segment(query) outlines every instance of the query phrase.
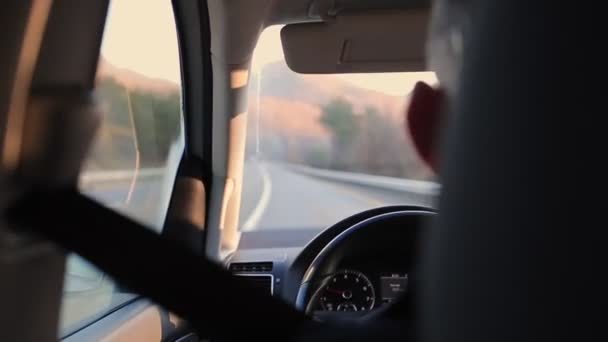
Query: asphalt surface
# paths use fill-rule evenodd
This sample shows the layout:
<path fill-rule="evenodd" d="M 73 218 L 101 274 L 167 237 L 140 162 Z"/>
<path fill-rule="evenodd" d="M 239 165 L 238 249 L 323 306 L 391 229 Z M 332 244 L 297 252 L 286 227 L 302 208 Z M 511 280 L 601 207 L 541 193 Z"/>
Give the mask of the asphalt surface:
<path fill-rule="evenodd" d="M 241 213 L 241 230 L 247 231 L 256 230 L 298 229 L 306 228 L 321 229 L 329 226 L 349 216 L 368 209 L 388 205 L 403 204 L 432 206 L 428 196 L 423 196 L 369 188 L 346 183 L 331 181 L 300 173 L 288 165 L 253 161 L 246 164 L 244 177 Z"/>
<path fill-rule="evenodd" d="M 403 204 L 433 206 L 428 196 L 384 190 L 327 180 L 313 176 L 300 173 L 289 165 L 251 160 L 245 163 L 240 219 L 240 229 L 244 231 L 301 228 L 321 229 L 353 214 L 372 208 L 386 205 Z M 131 185 L 129 181 L 113 182 L 90 185 L 83 189 L 83 193 L 120 212 L 156 230 L 160 230 L 166 209 L 168 194 L 163 186 L 163 178 L 155 177 L 140 178 L 130 192 Z"/>
<path fill-rule="evenodd" d="M 105 205 L 147 226 L 156 231 L 160 232 L 164 219 L 164 215 L 168 202 L 168 198 L 163 200 L 163 187 L 167 186 L 161 177 L 147 177 L 142 179 L 138 179 L 132 188 L 130 181 L 115 181 L 104 183 L 94 184 L 81 189 L 84 194 Z"/>

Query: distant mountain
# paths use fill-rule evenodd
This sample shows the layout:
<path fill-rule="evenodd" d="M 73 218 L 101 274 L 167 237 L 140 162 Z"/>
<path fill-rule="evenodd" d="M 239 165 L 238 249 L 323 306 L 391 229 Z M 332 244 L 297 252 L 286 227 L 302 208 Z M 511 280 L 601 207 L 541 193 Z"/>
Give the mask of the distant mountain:
<path fill-rule="evenodd" d="M 168 95 L 180 90 L 180 86 L 173 82 L 167 80 L 149 77 L 128 69 L 120 68 L 113 65 L 101 56 L 98 66 L 98 77 L 111 77 L 119 83 L 132 90 L 137 90 L 150 92 L 162 95 Z"/>
<path fill-rule="evenodd" d="M 322 106 L 334 98 L 341 97 L 352 103 L 355 110 L 360 112 L 369 106 L 374 107 L 382 113 L 394 117 L 400 116 L 403 110 L 405 100 L 405 96 L 393 96 L 380 92 L 358 87 L 333 75 L 310 75 L 298 74 L 290 70 L 283 61 L 267 64 L 262 71 L 262 96 L 272 97 Z M 253 75 L 254 80 L 258 75 Z"/>
<path fill-rule="evenodd" d="M 393 119 L 397 125 L 403 120 L 403 110 L 406 100 L 406 96 L 400 97 L 358 87 L 334 75 L 310 75 L 298 74 L 289 69 L 283 61 L 267 64 L 262 70 L 260 106 L 262 111 L 261 125 L 271 132 L 303 137 L 314 137 L 326 140 L 329 136 L 329 132 L 320 121 L 322 114 L 321 107 L 334 98 L 341 97 L 353 104 L 355 112 L 361 112 L 368 106 L 376 108 L 380 113 Z M 249 110 L 253 118 L 257 110 L 256 94 L 257 74 L 253 74 L 250 81 L 250 89 Z"/>
<path fill-rule="evenodd" d="M 260 105 L 263 111 L 260 122 L 262 126 L 269 130 L 278 131 L 288 135 L 309 138 L 328 137 L 329 133 L 320 121 L 322 113 L 319 106 L 302 102 L 297 102 L 286 100 L 282 98 L 270 96 L 265 96 L 261 98 Z M 255 107 L 250 107 L 252 112 L 252 116 L 255 115 Z"/>

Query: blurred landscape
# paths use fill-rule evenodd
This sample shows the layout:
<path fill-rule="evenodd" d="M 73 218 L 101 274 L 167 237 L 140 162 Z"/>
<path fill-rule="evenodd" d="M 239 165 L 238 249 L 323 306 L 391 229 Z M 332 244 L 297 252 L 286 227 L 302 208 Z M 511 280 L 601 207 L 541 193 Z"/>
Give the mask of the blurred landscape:
<path fill-rule="evenodd" d="M 257 72 L 251 75 L 249 85 L 249 121 L 247 147 L 247 156 L 265 160 L 307 165 L 314 167 L 403 178 L 429 180 L 432 176 L 416 155 L 403 129 L 404 109 L 409 95 L 396 96 L 358 87 L 334 75 L 302 75 L 291 72 L 282 60 L 264 66 L 260 84 Z M 102 59 L 99 66 L 97 92 L 103 115 L 103 121 L 86 166 L 88 171 L 131 169 L 135 167 L 136 147 L 139 151 L 141 168 L 164 167 L 169 149 L 179 136 L 181 127 L 180 100 L 180 85 L 164 80 L 150 78 L 129 70 L 119 69 Z"/>
<path fill-rule="evenodd" d="M 170 148 L 180 135 L 181 125 L 181 102 L 180 85 L 164 80 L 150 78 L 129 70 L 116 68 L 101 57 L 98 69 L 98 75 L 96 93 L 103 115 L 102 123 L 91 151 L 85 169 L 89 171 L 102 170 L 110 170 L 133 169 L 135 165 L 136 148 L 139 149 L 141 168 L 161 167 L 165 165 Z"/>
<path fill-rule="evenodd" d="M 427 180 L 432 178 L 429 171 L 421 164 L 404 132 L 404 113 L 408 94 L 398 97 L 367 89 L 360 88 L 334 75 L 301 75 L 290 71 L 283 60 L 263 66 L 261 80 L 258 84 L 258 74 L 252 74 L 250 82 L 249 119 L 247 154 L 251 156 L 256 154 L 258 147 L 262 159 L 307 165 L 313 167 L 405 178 Z"/>

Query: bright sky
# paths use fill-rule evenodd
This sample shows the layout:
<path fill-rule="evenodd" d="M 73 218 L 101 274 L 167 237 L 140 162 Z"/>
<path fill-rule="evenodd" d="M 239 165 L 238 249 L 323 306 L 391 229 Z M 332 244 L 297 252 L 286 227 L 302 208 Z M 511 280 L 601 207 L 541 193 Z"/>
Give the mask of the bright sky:
<path fill-rule="evenodd" d="M 170 0 L 111 0 L 101 51 L 104 57 L 115 66 L 131 70 L 152 78 L 158 78 L 180 83 L 180 75 L 179 54 L 176 29 Z"/>
<path fill-rule="evenodd" d="M 135 71 L 149 77 L 164 79 L 179 83 L 180 79 L 179 54 L 176 31 L 170 0 L 115 0 L 110 2 L 110 8 L 102 46 L 102 55 L 113 65 Z M 422 73 L 358 74 L 344 74 L 336 76 L 360 87 L 374 90 L 397 96 L 402 96 L 410 92 L 417 81 L 423 80 L 430 84 L 437 83 L 434 73 Z M 263 65 L 284 59 L 280 38 L 280 32 L 281 26 L 274 26 L 266 29 L 261 36 L 258 44 L 254 53 L 253 70 Z"/>

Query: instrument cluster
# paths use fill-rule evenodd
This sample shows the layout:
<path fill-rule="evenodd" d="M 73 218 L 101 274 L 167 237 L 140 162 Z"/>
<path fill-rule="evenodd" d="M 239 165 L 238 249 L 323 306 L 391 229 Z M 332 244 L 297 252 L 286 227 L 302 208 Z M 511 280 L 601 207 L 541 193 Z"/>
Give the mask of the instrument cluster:
<path fill-rule="evenodd" d="M 323 278 L 319 283 L 311 299 L 311 303 L 315 311 L 367 312 L 393 301 L 400 296 L 407 292 L 408 286 L 408 274 L 404 272 L 380 272 L 367 275 L 361 271 L 352 269 L 341 269 Z"/>

